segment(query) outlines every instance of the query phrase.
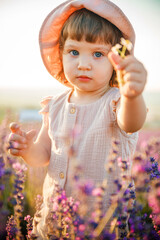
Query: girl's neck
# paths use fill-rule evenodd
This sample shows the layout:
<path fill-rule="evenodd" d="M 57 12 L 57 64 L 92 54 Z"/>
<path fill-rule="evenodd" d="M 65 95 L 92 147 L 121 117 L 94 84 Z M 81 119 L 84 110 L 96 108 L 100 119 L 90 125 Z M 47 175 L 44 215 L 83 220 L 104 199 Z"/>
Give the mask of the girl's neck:
<path fill-rule="evenodd" d="M 73 89 L 73 90 L 70 96 L 69 102 L 79 104 L 88 104 L 94 102 L 103 96 L 110 88 L 111 87 L 109 87 L 102 89 L 98 89 L 97 91 L 87 92 L 80 91 L 76 89 Z"/>

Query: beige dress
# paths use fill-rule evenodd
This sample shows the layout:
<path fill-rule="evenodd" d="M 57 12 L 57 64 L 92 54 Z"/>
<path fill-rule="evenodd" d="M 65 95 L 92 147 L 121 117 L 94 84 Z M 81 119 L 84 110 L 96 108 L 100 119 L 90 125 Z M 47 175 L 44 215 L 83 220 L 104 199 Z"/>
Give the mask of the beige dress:
<path fill-rule="evenodd" d="M 69 97 L 71 93 L 71 90 L 66 91 L 58 96 L 46 98 L 43 102 L 44 107 L 40 112 L 45 115 L 45 121 L 49 121 L 49 129 L 48 133 L 52 143 L 51 150 L 51 156 L 49 165 L 43 188 L 43 193 L 44 201 L 41 212 L 41 217 L 37 226 L 34 230 L 39 236 L 39 239 L 45 239 L 46 225 L 46 219 L 49 209 L 47 203 L 53 192 L 55 185 L 55 181 L 64 189 L 65 189 L 68 196 L 76 197 L 74 192 L 71 187 L 72 184 L 70 176 L 72 175 L 72 166 L 74 161 L 82 166 L 83 170 L 82 178 L 85 180 L 90 180 L 97 184 L 102 183 L 104 179 L 107 179 L 108 188 L 105 194 L 104 205 L 104 209 L 107 210 L 109 206 L 109 201 L 110 195 L 115 191 L 113 182 L 115 178 L 120 177 L 118 164 L 116 163 L 114 174 L 107 174 L 105 166 L 106 166 L 110 152 L 112 148 L 112 139 L 114 138 L 120 142 L 119 149 L 119 153 L 122 158 L 130 161 L 135 150 L 138 137 L 138 133 L 128 134 L 119 128 L 116 119 L 116 108 L 119 103 L 120 97 L 119 89 L 115 88 L 111 88 L 99 99 L 92 103 L 84 105 L 80 105 L 69 102 Z M 75 153 L 74 157 L 69 155 L 68 154 L 68 146 L 74 147 Z M 131 162 L 130 163 L 130 167 L 127 174 L 130 174 Z M 93 201 L 92 197 L 89 201 Z"/>

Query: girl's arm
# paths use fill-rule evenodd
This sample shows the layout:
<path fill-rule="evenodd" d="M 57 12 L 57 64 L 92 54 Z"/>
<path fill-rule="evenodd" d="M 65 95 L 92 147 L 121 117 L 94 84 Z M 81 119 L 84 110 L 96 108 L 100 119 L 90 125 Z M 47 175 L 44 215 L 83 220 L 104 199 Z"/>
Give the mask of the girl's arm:
<path fill-rule="evenodd" d="M 128 98 L 122 95 L 121 97 L 120 106 L 120 107 L 117 112 L 117 121 L 120 128 L 126 132 L 131 133 L 137 131 L 142 128 L 143 125 L 146 118 L 146 114 L 147 112 L 144 100 L 142 95 L 140 95 L 134 98 Z"/>
<path fill-rule="evenodd" d="M 115 53 L 109 53 L 109 58 L 115 69 L 116 70 L 118 79 L 123 78 L 124 82 L 120 83 L 120 87 L 119 85 L 121 95 L 121 99 L 119 108 L 117 110 L 117 122 L 120 128 L 125 131 L 129 133 L 132 133 L 140 129 L 143 125 L 145 121 L 146 117 L 147 111 L 144 100 L 142 94 L 143 91 L 145 86 L 147 77 L 147 73 L 142 63 L 137 60 L 134 56 L 128 56 L 124 59 L 123 60 L 120 56 L 113 54 Z"/>
<path fill-rule="evenodd" d="M 22 131 L 18 125 L 19 124 L 13 123 L 9 126 L 12 132 L 10 135 L 8 140 L 10 145 L 10 153 L 15 156 L 19 156 L 23 158 L 27 164 L 31 165 L 29 166 L 39 167 L 43 166 L 48 165 L 50 157 L 51 146 L 51 142 L 49 137 L 48 134 L 48 126 L 44 124 L 42 124 L 42 126 L 36 139 L 36 141 L 33 141 L 34 136 L 35 138 L 36 131 L 32 130 L 28 132 Z"/>

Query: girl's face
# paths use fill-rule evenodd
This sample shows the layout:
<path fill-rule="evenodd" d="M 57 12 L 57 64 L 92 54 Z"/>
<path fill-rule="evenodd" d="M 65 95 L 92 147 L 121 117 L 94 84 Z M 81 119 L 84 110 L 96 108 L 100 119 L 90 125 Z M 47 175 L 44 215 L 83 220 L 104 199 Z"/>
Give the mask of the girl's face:
<path fill-rule="evenodd" d="M 108 54 L 112 46 L 111 44 L 107 44 L 96 42 L 98 43 L 91 43 L 84 41 L 86 40 L 79 41 L 71 39 L 67 39 L 65 42 L 64 47 L 62 54 L 62 58 L 64 74 L 67 81 L 77 90 L 85 92 L 95 91 L 100 90 L 104 91 L 108 89 L 110 80 L 113 72 L 113 68 L 108 58 Z"/>

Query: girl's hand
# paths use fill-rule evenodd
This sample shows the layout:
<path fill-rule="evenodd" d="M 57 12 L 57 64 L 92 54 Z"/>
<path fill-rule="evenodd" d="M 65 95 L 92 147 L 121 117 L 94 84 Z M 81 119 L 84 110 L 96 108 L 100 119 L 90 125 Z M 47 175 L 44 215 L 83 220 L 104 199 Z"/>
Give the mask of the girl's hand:
<path fill-rule="evenodd" d="M 17 123 L 11 123 L 10 126 L 11 134 L 9 135 L 8 142 L 8 147 L 9 153 L 15 156 L 20 156 L 22 157 L 27 154 L 27 152 L 31 144 L 32 142 L 33 144 L 33 139 L 36 133 L 36 130 L 32 130 L 28 132 L 22 131 L 20 127 Z"/>
<path fill-rule="evenodd" d="M 111 51 L 108 55 L 108 57 L 112 64 L 114 68 L 117 73 L 118 81 L 120 82 L 119 86 L 121 94 L 128 98 L 131 98 L 136 97 L 142 93 L 144 89 L 146 83 L 147 77 L 147 72 L 144 67 L 142 63 L 137 60 L 134 56 L 130 55 L 125 57 L 125 59 L 123 59 L 118 55 L 117 55 L 112 52 Z M 120 80 L 123 79 L 123 82 Z"/>

